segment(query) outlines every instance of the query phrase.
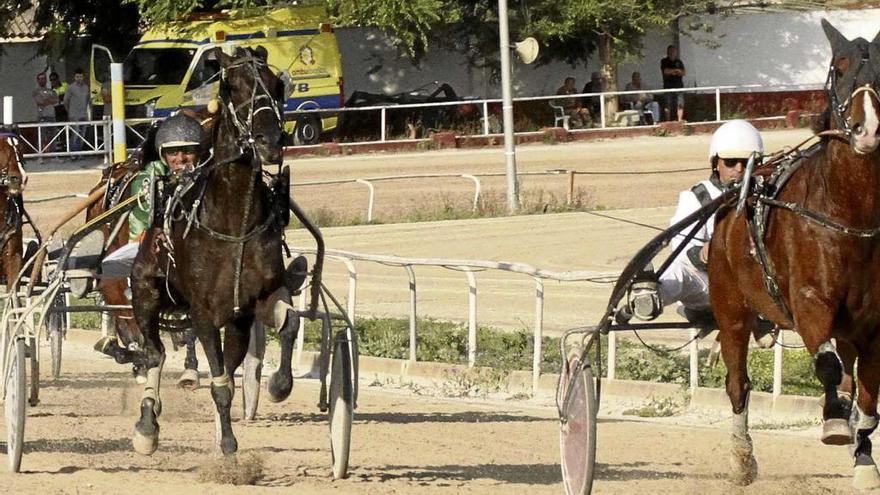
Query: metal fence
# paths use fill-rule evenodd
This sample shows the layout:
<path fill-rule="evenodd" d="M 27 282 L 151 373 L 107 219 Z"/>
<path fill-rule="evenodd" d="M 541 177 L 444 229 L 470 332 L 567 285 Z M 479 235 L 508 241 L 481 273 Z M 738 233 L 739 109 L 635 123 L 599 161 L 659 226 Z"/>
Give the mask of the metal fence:
<path fill-rule="evenodd" d="M 467 279 L 468 309 L 467 322 L 468 330 L 467 349 L 469 366 L 475 366 L 477 351 L 477 316 L 478 296 L 476 272 L 494 270 L 519 274 L 533 279 L 535 283 L 532 368 L 532 391 L 536 394 L 542 370 L 541 366 L 543 354 L 542 341 L 544 334 L 544 281 L 609 283 L 617 279 L 619 273 L 583 270 L 575 271 L 555 272 L 520 263 L 471 260 L 412 258 L 384 255 L 363 254 L 339 250 L 326 250 L 325 258 L 343 263 L 348 271 L 347 312 L 352 322 L 356 323 L 358 273 L 356 262 L 366 262 L 404 269 L 408 277 L 409 299 L 408 311 L 409 327 L 409 361 L 417 362 L 418 332 L 418 313 L 417 309 L 418 289 L 415 267 L 433 267 L 462 272 Z M 696 339 L 697 329 L 685 329 L 691 341 L 688 347 L 690 360 L 689 385 L 692 391 L 699 386 L 699 349 Z M 774 348 L 773 391 L 774 396 L 781 395 L 783 374 L 782 361 L 785 331 L 780 333 Z M 617 336 L 615 331 L 608 334 L 607 376 L 610 380 L 616 378 L 617 350 Z M 297 362 L 304 346 L 305 332 L 301 331 L 298 336 L 297 347 Z M 311 248 L 291 247 L 293 253 L 314 255 L 316 250 Z M 300 308 L 306 308 L 305 291 L 300 294 Z"/>

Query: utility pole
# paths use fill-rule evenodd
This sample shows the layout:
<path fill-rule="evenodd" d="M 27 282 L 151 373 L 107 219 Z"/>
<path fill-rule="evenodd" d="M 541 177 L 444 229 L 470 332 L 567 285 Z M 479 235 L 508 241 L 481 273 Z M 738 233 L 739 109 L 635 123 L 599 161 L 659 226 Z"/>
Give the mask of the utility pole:
<path fill-rule="evenodd" d="M 517 176 L 515 158 L 515 143 L 511 81 L 511 68 L 507 0 L 498 0 L 500 47 L 501 75 L 502 91 L 502 111 L 504 135 L 504 151 L 506 162 L 507 195 L 508 213 L 513 214 L 518 210 L 519 201 Z"/>

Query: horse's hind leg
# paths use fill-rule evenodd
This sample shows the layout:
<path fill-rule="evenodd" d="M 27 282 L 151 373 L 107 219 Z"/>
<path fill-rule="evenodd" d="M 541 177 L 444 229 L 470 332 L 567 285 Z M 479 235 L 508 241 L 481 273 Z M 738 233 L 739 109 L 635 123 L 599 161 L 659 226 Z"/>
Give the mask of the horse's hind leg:
<path fill-rule="evenodd" d="M 195 343 L 196 337 L 192 329 L 187 329 L 184 334 L 185 349 L 186 353 L 184 364 L 184 370 L 181 374 L 177 383 L 178 387 L 189 390 L 196 390 L 199 386 L 198 362 Z"/>
<path fill-rule="evenodd" d="M 221 343 L 219 330 L 208 320 L 200 320 L 193 316 L 193 323 L 196 334 L 202 344 L 209 366 L 212 378 L 211 389 L 211 394 L 215 404 L 217 415 L 215 419 L 219 429 L 219 443 L 221 451 L 224 455 L 231 455 L 237 451 L 237 441 L 232 431 L 230 411 L 233 397 L 234 385 L 232 375 L 227 372 L 224 363 L 223 347 Z"/>
<path fill-rule="evenodd" d="M 880 474 L 872 457 L 872 444 L 869 437 L 878 426 L 877 403 L 878 386 L 880 388 L 880 370 L 877 369 L 880 356 L 880 340 L 875 339 L 867 350 L 859 354 L 858 379 L 859 392 L 857 405 L 858 415 L 854 428 L 856 437 L 854 453 L 855 463 L 853 485 L 856 489 L 865 490 L 880 487 Z"/>
<path fill-rule="evenodd" d="M 853 369 L 857 355 L 857 351 L 853 345 L 845 341 L 838 340 L 836 349 L 829 341 L 821 345 L 816 355 L 816 373 L 825 391 L 825 400 L 823 408 L 823 431 L 821 439 L 823 443 L 830 445 L 849 445 L 852 441 L 852 431 L 850 427 L 849 420 L 852 408 L 853 376 Z"/>

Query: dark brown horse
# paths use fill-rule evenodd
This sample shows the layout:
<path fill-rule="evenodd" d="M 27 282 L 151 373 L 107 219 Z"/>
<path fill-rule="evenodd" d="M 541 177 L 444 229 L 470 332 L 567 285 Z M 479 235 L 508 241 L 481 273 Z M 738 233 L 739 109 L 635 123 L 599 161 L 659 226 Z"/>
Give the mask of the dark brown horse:
<path fill-rule="evenodd" d="M 98 216 L 117 203 L 130 196 L 130 187 L 135 175 L 149 163 L 160 158 L 155 146 L 156 127 L 150 127 L 138 153 L 124 162 L 116 163 L 104 170 L 102 178 L 91 192 L 103 187 L 106 191 L 104 199 L 93 204 L 87 209 L 87 221 Z M 102 339 L 96 345 L 96 349 L 112 357 L 120 364 L 135 362 L 137 368 L 141 357 L 139 353 L 131 350 L 143 348 L 144 338 L 137 326 L 132 310 L 112 310 L 111 314 L 117 338 L 113 337 Z M 100 280 L 98 286 L 105 304 L 113 306 L 126 306 L 132 304 L 127 293 L 128 285 L 126 278 L 105 278 Z M 127 215 L 115 222 L 102 225 L 101 230 L 105 238 L 104 256 L 108 255 L 130 242 Z M 183 388 L 193 389 L 198 387 L 197 361 L 193 338 L 186 334 L 183 339 L 186 346 L 185 370 L 178 383 Z M 212 115 L 206 110 L 197 112 L 183 111 L 199 121 L 207 128 L 213 123 Z"/>
<path fill-rule="evenodd" d="M 158 446 L 159 380 L 165 352 L 157 334 L 160 311 L 172 306 L 187 309 L 195 332 L 204 349 L 212 378 L 211 393 L 216 406 L 222 453 L 231 455 L 238 447 L 231 427 L 230 408 L 234 390 L 233 375 L 247 353 L 251 323 L 256 319 L 281 331 L 282 353 L 290 354 L 293 338 L 289 315 L 291 290 L 286 285 L 282 251 L 282 235 L 286 217 L 288 191 L 283 187 L 284 203 L 278 200 L 280 194 L 263 183 L 263 165 L 281 162 L 282 122 L 279 103 L 283 93 L 283 84 L 253 52 L 240 49 L 231 57 L 217 49 L 214 53 L 221 65 L 220 95 L 221 109 L 212 131 L 214 154 L 212 161 L 181 178 L 167 201 L 161 238 L 158 229 L 149 229 L 133 266 L 132 285 L 135 318 L 144 335 L 147 358 L 147 382 L 141 404 L 141 416 L 135 427 L 134 446 L 139 453 L 151 454 Z M 288 397 L 292 384 L 289 359 L 269 382 L 269 392 L 274 401 Z M 225 327 L 223 341 L 219 329 Z"/>
<path fill-rule="evenodd" d="M 757 472 L 747 420 L 750 385 L 746 366 L 749 338 L 759 314 L 786 328 L 795 328 L 815 360 L 816 375 L 825 389 L 823 442 L 831 444 L 849 443 L 850 399 L 837 393 L 845 370 L 832 338 L 858 360 L 857 417 L 855 421 L 855 486 L 862 489 L 880 487 L 880 475 L 871 456 L 870 435 L 878 425 L 877 396 L 880 385 L 880 249 L 880 107 L 877 86 L 880 75 L 880 34 L 872 43 L 860 38 L 850 41 L 824 20 L 823 27 L 833 50 L 828 85 L 829 104 L 822 141 L 787 166 L 788 181 L 778 180 L 776 190 L 766 190 L 740 214 L 731 209 L 719 210 L 709 256 L 710 300 L 721 331 L 719 337 L 727 370 L 726 389 L 734 412 L 731 455 L 732 479 L 741 485 L 753 482 Z"/>
<path fill-rule="evenodd" d="M 16 279 L 22 267 L 23 248 L 22 239 L 22 230 L 24 211 L 22 197 L 22 191 L 27 180 L 27 176 L 22 165 L 22 161 L 17 134 L 9 130 L 0 130 L 0 213 L 0 259 L 0 264 L 7 285 Z"/>

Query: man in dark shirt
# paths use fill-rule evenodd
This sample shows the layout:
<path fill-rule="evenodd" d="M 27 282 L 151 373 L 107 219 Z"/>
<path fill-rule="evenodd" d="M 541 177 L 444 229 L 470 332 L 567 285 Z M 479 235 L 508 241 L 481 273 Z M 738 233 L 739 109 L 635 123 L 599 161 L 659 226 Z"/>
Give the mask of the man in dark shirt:
<path fill-rule="evenodd" d="M 663 80 L 663 89 L 669 89 L 684 88 L 683 79 L 686 73 L 684 64 L 678 57 L 678 49 L 673 45 L 667 46 L 667 57 L 661 60 L 661 69 Z M 676 108 L 677 112 L 677 118 L 679 121 L 683 120 L 684 108 L 684 95 L 682 92 L 666 93 L 666 105 L 665 112 L 666 120 L 671 120 L 671 114 L 672 108 Z"/>
<path fill-rule="evenodd" d="M 604 79 L 601 73 L 597 71 L 592 72 L 590 81 L 583 88 L 582 93 L 600 93 L 605 91 Z M 596 121 L 600 121 L 600 115 L 601 105 L 599 96 L 584 97 L 584 106 L 588 108 L 591 114 Z"/>

